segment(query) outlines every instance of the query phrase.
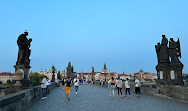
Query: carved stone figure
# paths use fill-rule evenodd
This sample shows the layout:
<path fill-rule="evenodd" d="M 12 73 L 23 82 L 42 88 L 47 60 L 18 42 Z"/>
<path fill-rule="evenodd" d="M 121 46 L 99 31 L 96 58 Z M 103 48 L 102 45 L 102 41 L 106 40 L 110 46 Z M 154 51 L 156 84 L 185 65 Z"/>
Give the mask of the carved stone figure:
<path fill-rule="evenodd" d="M 31 50 L 28 48 L 30 48 L 30 44 L 32 41 L 32 39 L 31 38 L 27 39 L 28 34 L 29 33 L 25 31 L 23 35 L 22 33 L 18 38 L 17 42 L 19 49 L 18 56 L 17 60 L 16 65 L 29 65 L 30 63 L 30 59 L 29 58 L 31 54 Z"/>
<path fill-rule="evenodd" d="M 157 55 L 158 61 L 158 65 L 160 62 L 160 51 L 161 47 L 160 43 L 157 43 L 157 45 L 155 45 L 155 47 Z"/>
<path fill-rule="evenodd" d="M 163 38 L 161 43 L 160 52 L 160 56 L 159 54 L 160 58 L 160 62 L 164 62 L 163 63 L 165 62 L 169 62 L 169 56 L 168 49 L 169 51 L 167 44 L 168 44 L 168 40 L 165 35 L 162 35 L 162 39 Z"/>
<path fill-rule="evenodd" d="M 71 62 L 68 63 L 67 72 L 67 77 L 72 77 L 73 71 L 73 66 L 71 66 Z"/>
<path fill-rule="evenodd" d="M 155 46 L 156 51 L 158 60 L 158 65 L 156 67 L 158 79 L 156 82 L 158 83 L 156 84 L 171 85 L 182 85 L 184 84 L 182 74 L 183 64 L 180 62 L 179 57 L 181 58 L 181 52 L 179 38 L 177 42 L 175 42 L 173 38 L 170 38 L 169 45 L 169 49 L 168 46 L 168 40 L 165 35 L 162 35 L 163 39 L 162 38 L 161 44 L 159 43 L 156 45 Z"/>
<path fill-rule="evenodd" d="M 54 82 L 55 80 L 55 68 L 53 64 L 52 67 L 52 80 L 50 81 Z"/>
<path fill-rule="evenodd" d="M 181 63 L 178 57 L 182 58 L 181 57 L 181 53 L 180 46 L 179 38 L 177 42 L 175 42 L 173 38 L 170 38 L 169 45 L 169 55 L 171 59 L 171 63 Z"/>

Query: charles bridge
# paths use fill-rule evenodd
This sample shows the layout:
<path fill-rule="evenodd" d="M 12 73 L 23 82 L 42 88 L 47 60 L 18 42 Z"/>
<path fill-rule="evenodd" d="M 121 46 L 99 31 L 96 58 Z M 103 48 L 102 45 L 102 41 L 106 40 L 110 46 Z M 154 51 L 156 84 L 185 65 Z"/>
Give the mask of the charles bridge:
<path fill-rule="evenodd" d="M 0 98 L 0 111 L 45 111 L 83 111 L 102 111 L 117 110 L 121 111 L 125 110 L 136 111 L 134 110 L 148 111 L 152 110 L 153 111 L 187 111 L 188 109 L 188 88 L 172 86 L 161 86 L 159 87 L 155 85 L 142 85 L 141 90 L 141 97 L 137 97 L 134 91 L 134 84 L 131 85 L 131 92 L 132 98 L 117 98 L 117 91 L 115 91 L 115 98 L 110 97 L 106 82 L 103 87 L 98 87 L 98 81 L 95 81 L 95 85 L 80 85 L 79 88 L 78 95 L 76 95 L 74 89 L 71 90 L 71 100 L 66 102 L 65 90 L 60 87 L 56 87 L 55 83 L 52 83 L 50 93 L 45 100 L 41 100 L 42 94 L 40 86 L 34 87 L 31 89 L 26 89 L 16 93 Z"/>
<path fill-rule="evenodd" d="M 141 89 L 141 97 L 137 97 L 134 93 L 134 84 L 131 84 L 132 98 L 117 98 L 117 95 L 115 98 L 109 97 L 109 91 L 107 88 L 107 83 L 102 87 L 98 87 L 99 83 L 96 80 L 94 85 L 80 85 L 78 95 L 74 95 L 74 89 L 72 89 L 71 94 L 71 100 L 66 102 L 65 95 L 65 91 L 60 87 L 56 87 L 56 83 L 54 83 L 55 78 L 54 71 L 52 77 L 52 83 L 50 87 L 50 93 L 45 100 L 41 100 L 42 94 L 40 85 L 33 87 L 29 76 L 30 62 L 30 57 L 31 53 L 30 46 L 32 39 L 27 39 L 28 33 L 27 31 L 18 37 L 17 43 L 19 48 L 18 57 L 15 67 L 15 80 L 12 81 L 11 88 L 6 92 L 12 92 L 5 96 L 0 98 L 0 111 L 26 111 L 24 110 L 33 111 L 82 111 L 94 111 L 129 110 L 133 111 L 137 110 L 146 111 L 159 111 L 188 111 L 188 88 L 183 87 L 182 70 L 184 65 L 180 62 L 179 57 L 181 57 L 180 43 L 179 38 L 176 43 L 171 37 L 168 45 L 168 40 L 165 35 L 162 35 L 162 41 L 155 46 L 158 60 L 158 63 L 156 67 L 158 79 L 156 84 L 142 84 Z M 67 76 L 72 77 L 73 72 L 73 68 L 69 67 L 67 69 Z"/>

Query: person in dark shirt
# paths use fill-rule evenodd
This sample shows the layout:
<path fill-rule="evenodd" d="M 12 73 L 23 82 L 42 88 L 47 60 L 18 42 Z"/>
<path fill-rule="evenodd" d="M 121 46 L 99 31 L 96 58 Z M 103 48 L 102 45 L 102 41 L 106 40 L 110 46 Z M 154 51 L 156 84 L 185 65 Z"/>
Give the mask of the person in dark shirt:
<path fill-rule="evenodd" d="M 72 78 L 68 77 L 65 83 L 66 89 L 66 100 L 70 100 L 70 94 L 72 83 L 71 79 Z"/>

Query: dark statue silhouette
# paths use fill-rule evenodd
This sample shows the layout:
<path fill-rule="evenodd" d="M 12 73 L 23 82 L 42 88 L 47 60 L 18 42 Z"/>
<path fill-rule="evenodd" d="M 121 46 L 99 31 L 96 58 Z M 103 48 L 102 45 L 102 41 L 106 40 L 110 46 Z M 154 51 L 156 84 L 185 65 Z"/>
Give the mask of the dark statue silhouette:
<path fill-rule="evenodd" d="M 179 37 L 176 43 L 173 38 L 172 39 L 171 37 L 169 42 L 165 35 L 162 35 L 162 39 L 161 43 L 157 43 L 157 45 L 155 45 L 156 52 L 158 61 L 158 65 L 156 67 L 158 79 L 157 83 L 159 84 L 176 85 L 183 85 L 182 73 L 183 65 L 179 59 L 179 56 L 181 59 L 181 51 Z M 169 43 L 169 47 L 168 45 Z"/>
<path fill-rule="evenodd" d="M 22 33 L 18 38 L 17 43 L 17 44 L 19 48 L 18 56 L 17 60 L 16 65 L 24 65 L 29 66 L 30 64 L 30 59 L 29 58 L 31 54 L 31 50 L 28 48 L 30 48 L 30 44 L 32 41 L 32 39 L 31 38 L 27 39 L 28 33 L 26 30 L 23 35 Z"/>

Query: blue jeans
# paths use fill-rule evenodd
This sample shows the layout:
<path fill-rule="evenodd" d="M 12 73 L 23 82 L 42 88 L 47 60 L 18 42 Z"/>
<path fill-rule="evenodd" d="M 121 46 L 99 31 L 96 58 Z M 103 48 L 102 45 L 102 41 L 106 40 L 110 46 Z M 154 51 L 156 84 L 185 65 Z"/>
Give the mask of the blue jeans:
<path fill-rule="evenodd" d="M 43 97 L 46 97 L 46 88 L 42 88 Z"/>
<path fill-rule="evenodd" d="M 75 86 L 75 90 L 77 93 L 78 90 L 78 86 Z"/>
<path fill-rule="evenodd" d="M 125 92 L 126 96 L 128 91 L 129 95 L 131 95 L 130 92 L 130 88 L 126 88 Z"/>

